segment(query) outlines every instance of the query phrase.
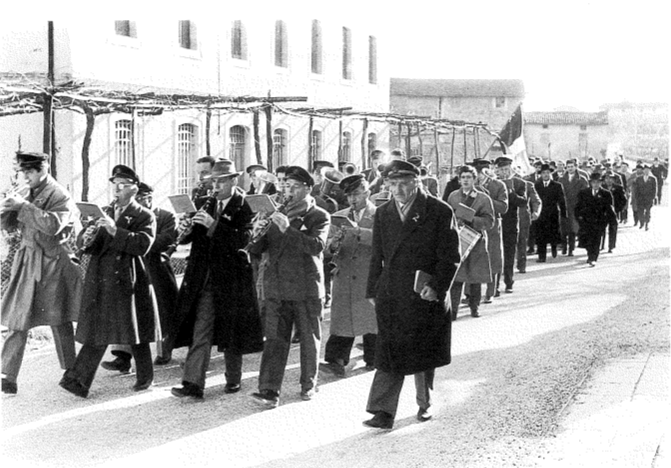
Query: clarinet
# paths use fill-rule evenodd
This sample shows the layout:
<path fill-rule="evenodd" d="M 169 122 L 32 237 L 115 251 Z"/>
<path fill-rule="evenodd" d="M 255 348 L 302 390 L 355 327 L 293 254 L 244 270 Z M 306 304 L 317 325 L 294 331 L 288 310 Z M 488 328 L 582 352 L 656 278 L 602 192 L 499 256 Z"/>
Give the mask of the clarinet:
<path fill-rule="evenodd" d="M 271 228 L 273 224 L 270 220 L 264 227 L 260 229 L 258 233 L 251 238 L 247 245 L 243 248 L 238 250 L 238 253 L 244 258 L 249 259 L 250 252 L 251 248 L 261 240 L 268 233 Z M 285 215 L 288 206 L 292 199 L 291 197 L 287 197 L 282 205 L 277 208 L 277 211 Z M 259 214 L 257 220 L 262 219 L 267 219 L 269 215 L 265 214 Z"/>
<path fill-rule="evenodd" d="M 193 217 L 199 212 L 207 212 L 210 208 L 213 202 L 216 201 L 216 197 L 210 196 L 196 213 L 191 214 L 185 221 L 188 223 L 184 229 L 180 231 L 172 247 L 165 252 L 170 256 L 174 252 L 179 244 L 192 232 L 194 225 L 193 221 Z"/>

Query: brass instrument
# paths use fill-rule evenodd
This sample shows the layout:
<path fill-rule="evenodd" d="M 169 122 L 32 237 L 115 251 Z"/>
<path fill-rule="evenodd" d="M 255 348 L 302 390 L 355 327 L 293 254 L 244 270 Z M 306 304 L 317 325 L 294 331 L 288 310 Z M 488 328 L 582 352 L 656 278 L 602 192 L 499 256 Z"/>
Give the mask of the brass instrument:
<path fill-rule="evenodd" d="M 268 220 L 269 214 L 259 212 L 253 220 L 253 223 L 262 220 L 267 220 L 267 224 L 255 234 L 244 248 L 238 250 L 238 253 L 245 258 L 249 260 L 250 250 L 256 244 L 267 234 L 273 225 L 272 221 Z M 283 203 L 275 210 L 281 213 L 286 214 L 287 207 L 292 200 L 292 197 L 287 197 Z"/>
<path fill-rule="evenodd" d="M 333 168 L 325 168 L 322 175 L 323 179 L 322 183 L 320 187 L 320 195 L 323 197 L 330 197 L 334 187 L 338 185 L 340 181 L 344 178 L 344 175 L 339 171 Z"/>

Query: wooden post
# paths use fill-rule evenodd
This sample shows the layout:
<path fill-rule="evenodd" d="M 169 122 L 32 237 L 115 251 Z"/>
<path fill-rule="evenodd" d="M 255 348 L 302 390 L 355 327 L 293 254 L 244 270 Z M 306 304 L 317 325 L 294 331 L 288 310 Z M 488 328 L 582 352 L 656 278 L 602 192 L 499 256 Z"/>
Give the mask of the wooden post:
<path fill-rule="evenodd" d="M 258 164 L 263 164 L 262 154 L 261 150 L 260 133 L 260 122 L 259 109 L 256 107 L 253 111 L 253 129 L 254 143 L 256 158 Z"/>
<path fill-rule="evenodd" d="M 53 21 L 48 21 L 47 26 L 48 58 L 48 64 L 47 77 L 49 81 L 49 91 L 45 98 L 43 110 L 44 114 L 43 135 L 43 152 L 51 156 L 50 165 L 51 174 L 55 179 L 57 176 L 57 157 L 55 149 L 55 131 L 54 124 L 53 97 L 51 89 L 55 84 L 55 70 L 54 59 L 55 55 L 54 38 L 54 28 Z"/>
<path fill-rule="evenodd" d="M 269 172 L 273 172 L 272 162 L 273 144 L 272 119 L 272 106 L 268 104 L 264 108 L 266 119 L 266 132 L 267 154 L 267 167 Z"/>
<path fill-rule="evenodd" d="M 398 124 L 398 141 L 397 148 L 399 148 L 400 149 L 402 145 L 402 139 L 403 129 L 401 121 L 399 121 Z"/>
<path fill-rule="evenodd" d="M 206 155 L 209 156 L 211 155 L 211 145 L 210 138 L 211 126 L 211 122 L 212 112 L 210 106 L 210 101 L 208 101 L 206 111 L 205 139 L 206 147 Z"/>
<path fill-rule="evenodd" d="M 52 102 L 52 95 L 48 93 L 44 95 L 43 114 L 43 152 L 51 156 L 51 170 L 53 176 L 54 168 L 54 157 L 52 153 L 52 121 L 53 117 Z"/>
<path fill-rule="evenodd" d="M 82 160 L 82 189 L 81 200 L 86 202 L 88 199 L 89 188 L 90 156 L 90 147 L 95 121 L 95 115 L 92 109 L 85 103 L 82 105 L 86 118 L 86 129 L 83 141 L 82 152 L 81 156 Z"/>
<path fill-rule="evenodd" d="M 131 112 L 131 130 L 130 135 L 131 143 L 131 168 L 136 171 L 136 141 L 135 137 L 136 133 L 136 109 L 132 107 Z"/>
<path fill-rule="evenodd" d="M 362 125 L 361 148 L 361 170 L 367 169 L 368 165 L 368 161 L 369 157 L 366 146 L 367 139 L 368 119 L 364 117 Z"/>
<path fill-rule="evenodd" d="M 312 114 L 309 116 L 308 137 L 308 165 L 307 163 L 308 170 L 312 173 L 314 169 L 314 153 L 312 133 L 313 133 L 313 123 L 314 123 Z"/>
<path fill-rule="evenodd" d="M 456 134 L 456 128 L 452 127 L 451 151 L 450 158 L 450 171 L 452 172 L 454 168 L 454 149 Z"/>
<path fill-rule="evenodd" d="M 420 123 L 417 126 L 418 133 L 419 149 L 419 155 L 422 156 L 423 156 L 423 146 L 422 131 L 423 129 Z"/>
<path fill-rule="evenodd" d="M 343 131 L 342 114 L 339 120 L 339 133 L 337 159 L 338 162 L 342 161 L 342 143 Z M 336 163 L 336 169 L 338 165 Z"/>
<path fill-rule="evenodd" d="M 411 155 L 411 137 L 412 127 L 410 123 L 406 123 L 407 131 L 405 144 L 406 148 L 406 159 L 410 157 Z"/>
<path fill-rule="evenodd" d="M 436 169 L 436 176 L 440 178 L 440 172 L 439 174 L 441 158 L 440 156 L 439 141 L 439 137 L 437 127 L 434 126 L 434 141 L 435 147 Z"/>
<path fill-rule="evenodd" d="M 464 140 L 464 164 L 466 164 L 467 160 L 467 130 L 465 126 L 464 128 L 463 134 Z"/>

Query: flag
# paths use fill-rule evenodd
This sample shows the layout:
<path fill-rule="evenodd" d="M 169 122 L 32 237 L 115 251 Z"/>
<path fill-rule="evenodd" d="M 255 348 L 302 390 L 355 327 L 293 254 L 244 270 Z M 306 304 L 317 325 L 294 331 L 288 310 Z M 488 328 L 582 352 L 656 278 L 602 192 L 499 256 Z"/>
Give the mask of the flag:
<path fill-rule="evenodd" d="M 523 129 L 523 120 L 521 103 L 508 120 L 499 134 L 501 141 L 505 144 L 506 152 L 513 160 L 513 167 L 518 167 L 521 175 L 524 176 L 535 172 L 529 161 L 524 140 Z"/>

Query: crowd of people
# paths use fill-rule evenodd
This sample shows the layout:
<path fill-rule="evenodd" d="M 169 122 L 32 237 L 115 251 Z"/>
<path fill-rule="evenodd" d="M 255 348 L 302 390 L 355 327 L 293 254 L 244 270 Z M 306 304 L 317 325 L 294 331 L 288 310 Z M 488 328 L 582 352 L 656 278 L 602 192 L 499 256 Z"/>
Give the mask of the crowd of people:
<path fill-rule="evenodd" d="M 9 193 L 2 202 L 2 229 L 21 231 L 21 244 L 14 257 L 9 284 L 2 299 L 2 324 L 9 329 L 2 350 L 2 393 L 15 394 L 29 329 L 44 325 L 52 326 L 59 361 L 64 373 L 59 385 L 76 396 L 87 398 L 99 366 L 111 372 L 129 373 L 135 360 L 136 380 L 131 390 L 146 391 L 153 383 L 155 367 L 171 363 L 174 348 L 188 347 L 180 385 L 170 389 L 174 397 L 202 399 L 213 345 L 225 355 L 225 394 L 241 391 L 243 355 L 261 352 L 258 389 L 249 396 L 265 408 L 278 407 L 291 343 L 300 346 L 300 398 L 311 401 L 317 391 L 320 370 L 343 378 L 352 367 L 351 353 L 356 337 L 362 336 L 364 370 L 375 371 L 366 410 L 374 416 L 363 424 L 382 429 L 392 428 L 405 375 L 414 375 L 419 422 L 431 419 L 431 393 L 435 368 L 449 364 L 452 322 L 458 319 L 460 305 L 467 305 L 472 317 L 480 317 L 481 306 L 514 289 L 514 272 L 527 273 L 527 255 L 537 254 L 537 262 L 548 262 L 548 243 L 553 260 L 560 254 L 573 257 L 576 247 L 587 249 L 587 264 L 595 266 L 601 250 L 615 250 L 618 226 L 628 222 L 630 205 L 635 226 L 648 230 L 653 206 L 660 201 L 667 168 L 656 159 L 651 166 L 637 164 L 633 174 L 625 161 L 534 161 L 535 173 L 522 177 L 500 141 L 486 155 L 455 169 L 439 200 L 437 180 L 419 156 L 406 158 L 402 150 L 371 152 L 371 169 L 360 171 L 351 163 L 312 162 L 311 172 L 300 166 L 280 166 L 272 172 L 258 163 L 245 168 L 253 184 L 247 192 L 239 185 L 241 174 L 233 161 L 206 156 L 195 162 L 198 181 L 190 195 L 195 210 L 178 216 L 153 205 L 153 188 L 140 180 L 132 168 L 118 164 L 111 173 L 114 200 L 81 228 L 74 202 L 66 189 L 50 176 L 47 154 L 17 152 L 16 165 L 26 182 L 25 190 Z M 170 264 L 177 245 L 191 245 L 186 268 L 180 285 Z M 320 363 L 324 309 L 330 308 L 330 334 Z M 87 259 L 84 277 L 76 263 Z M 109 345 L 114 359 L 102 361 Z M 152 361 L 151 346 L 156 342 L 156 358 Z M 75 340 L 83 345 L 76 354 Z"/>

